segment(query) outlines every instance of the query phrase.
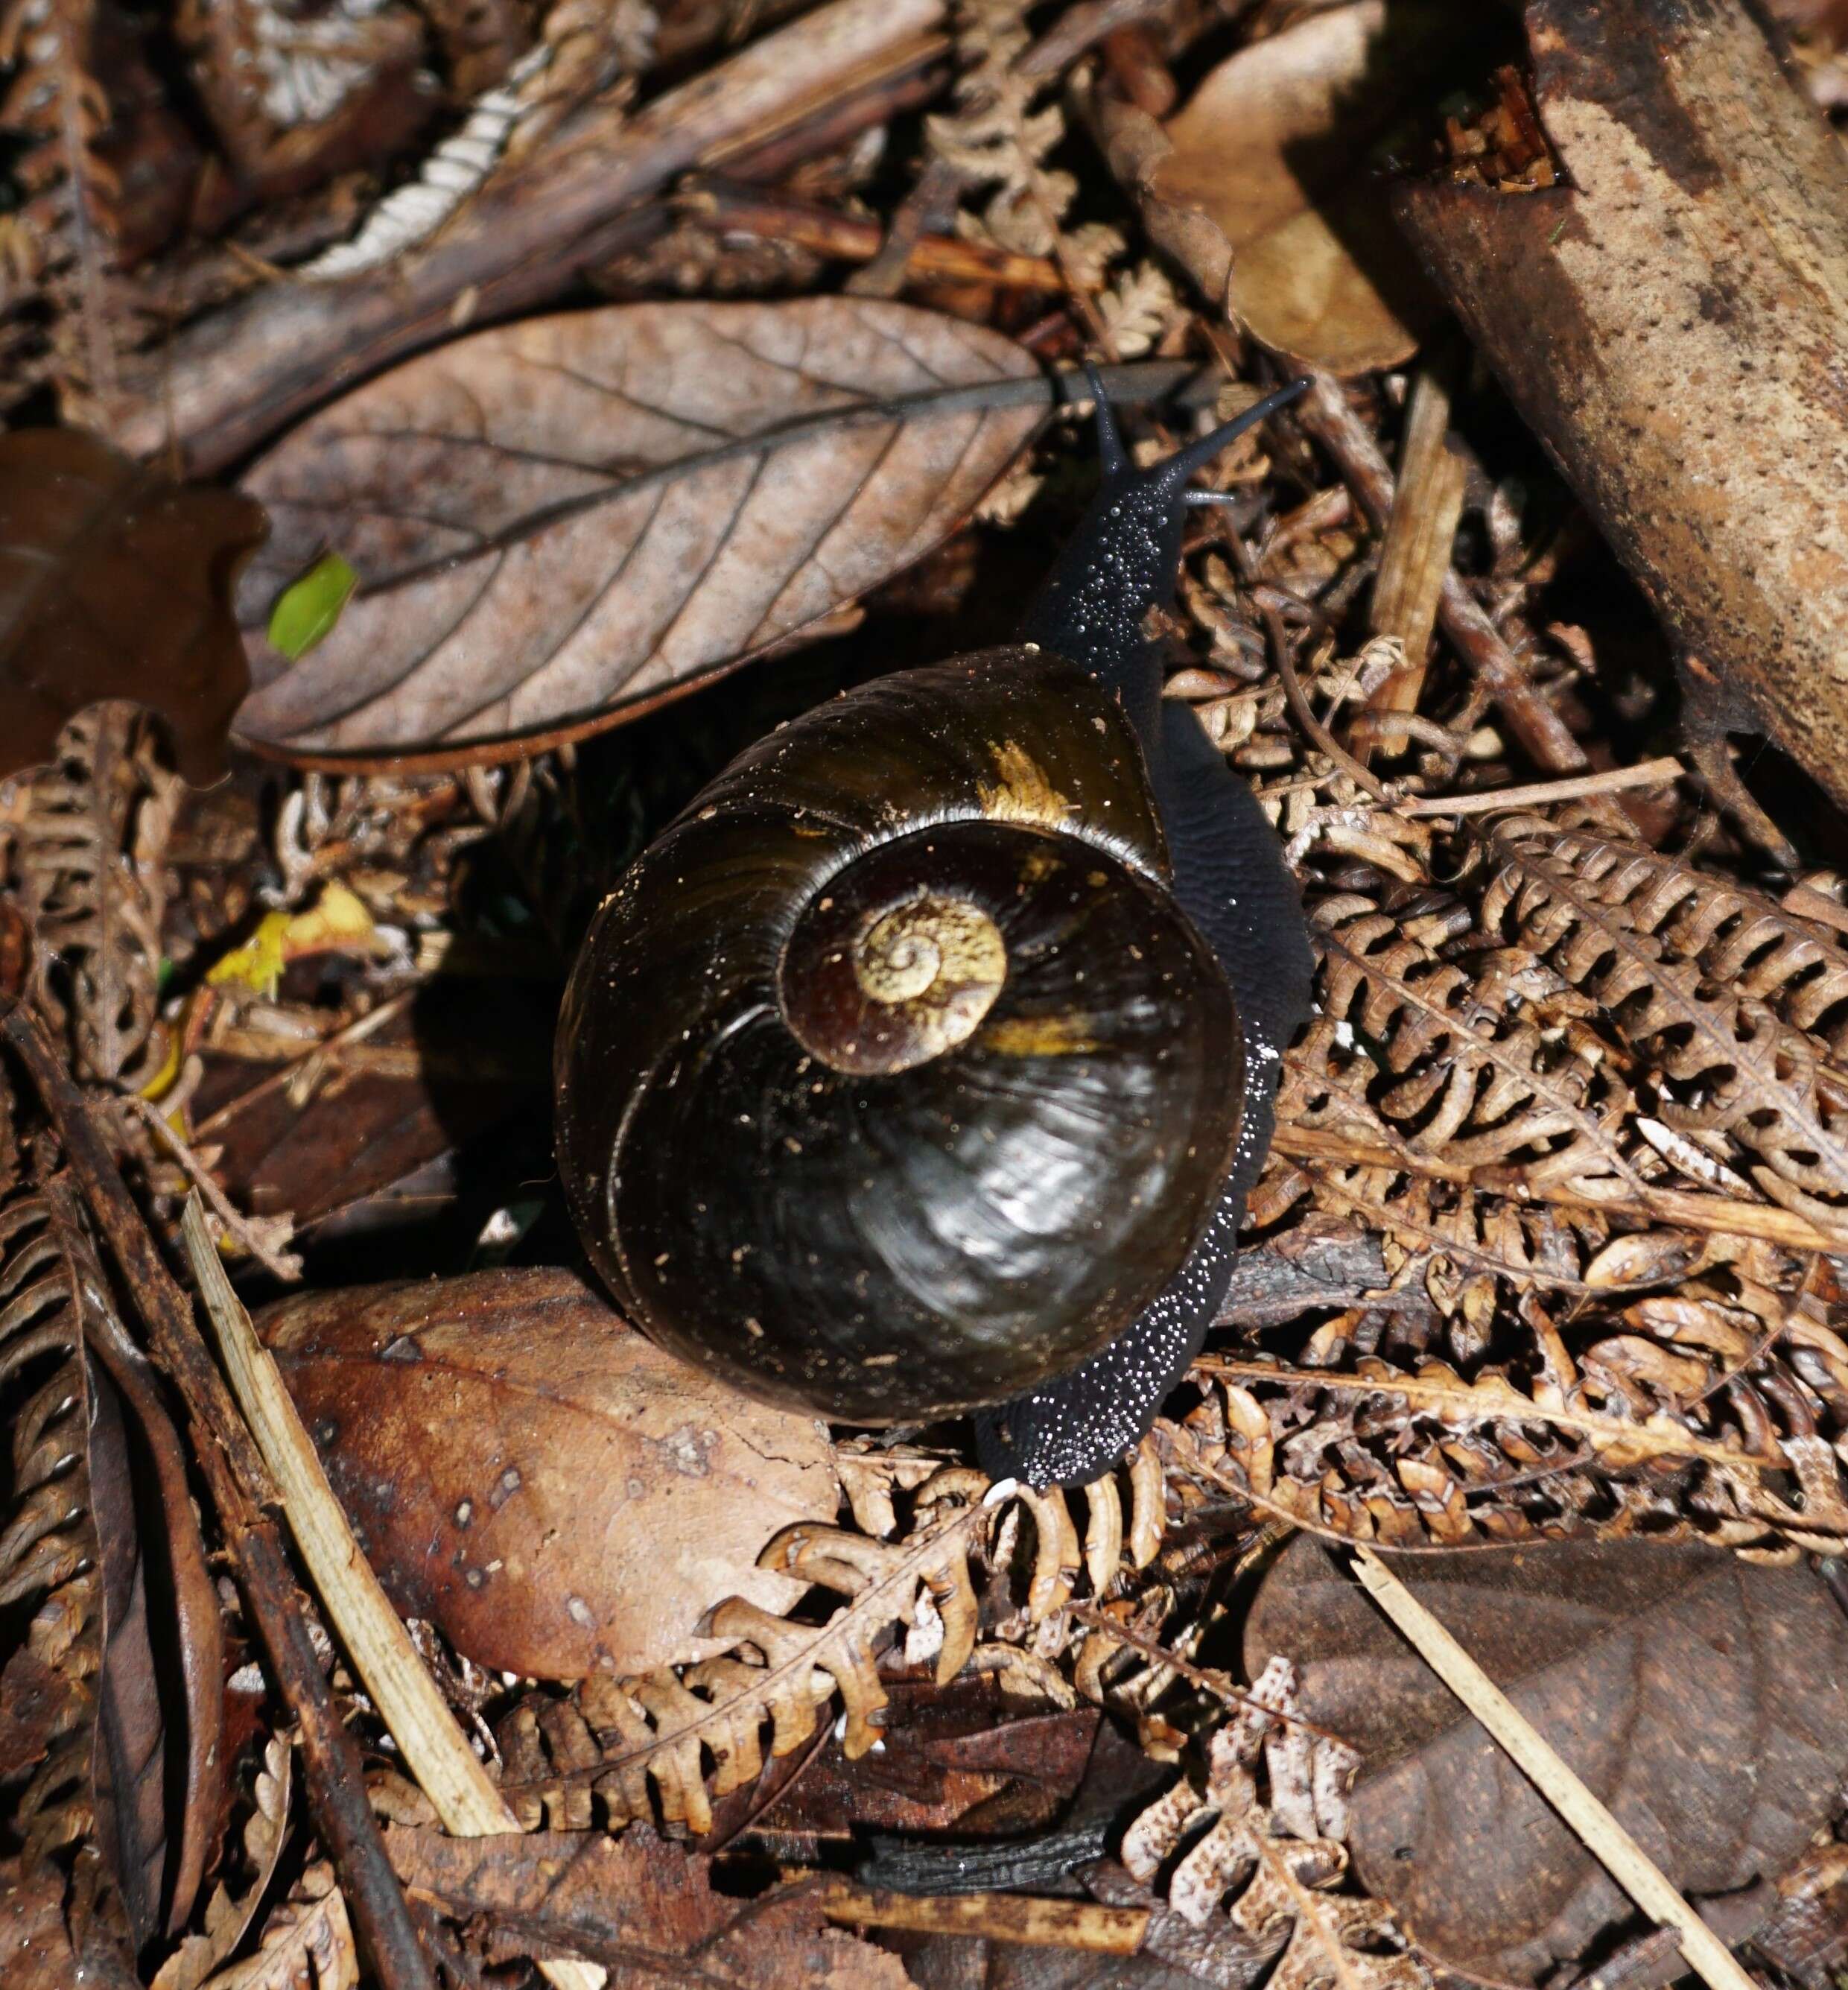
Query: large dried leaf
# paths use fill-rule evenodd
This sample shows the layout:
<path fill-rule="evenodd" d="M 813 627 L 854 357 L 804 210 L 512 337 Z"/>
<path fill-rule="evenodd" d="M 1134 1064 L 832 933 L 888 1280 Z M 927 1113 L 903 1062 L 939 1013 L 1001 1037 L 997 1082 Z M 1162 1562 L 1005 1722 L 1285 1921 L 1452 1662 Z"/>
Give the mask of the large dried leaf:
<path fill-rule="evenodd" d="M 823 1990 L 912 1990 L 899 1959 L 825 1925 L 812 1888 L 748 1903 L 714 1890 L 705 1860 L 663 1842 L 645 1827 L 634 1827 L 618 1842 L 599 1833 L 543 1832 L 465 1840 L 399 1825 L 386 1831 L 387 1850 L 405 1884 L 455 1915 L 483 1917 L 494 1929 L 493 1951 L 501 1956 L 548 1954 L 548 1939 L 609 1968 L 609 1990 L 677 1990 L 691 1980 L 719 1990 L 781 1990 L 799 1983 Z"/>
<path fill-rule="evenodd" d="M 838 1496 L 825 1430 L 815 1421 L 748 1401 L 653 1346 L 572 1274 L 534 1269 L 488 1272 L 446 1282 L 305 1294 L 269 1309 L 259 1323 L 362 1544 L 395 1602 L 443 1628 L 459 1650 L 481 1663 L 536 1676 L 571 1679 L 597 1669 L 633 1672 L 697 1652 L 696 1625 L 710 1606 L 737 1591 L 771 1608 L 788 1608 L 799 1587 L 756 1564 L 759 1550 L 781 1526 L 832 1520 Z"/>
<path fill-rule="evenodd" d="M 221 773 L 225 733 L 249 682 L 245 660 L 228 602 L 239 564 L 264 535 L 263 512 L 249 499 L 212 487 L 180 487 L 81 430 L 29 429 L 0 437 L 0 773 L 47 761 L 64 722 L 89 705 L 103 699 L 134 699 L 160 711 L 173 729 L 181 770 L 192 780 L 206 782 Z"/>
<path fill-rule="evenodd" d="M 1779 1872 L 1830 1813 L 1848 1755 L 1848 1622 L 1807 1569 L 1753 1565 L 1706 1547 L 1633 1541 L 1496 1550 L 1441 1558 L 1393 1558 L 1395 1568 L 1685 1893 L 1724 1893 Z M 1503 1981 L 1534 1982 L 1630 1914 L 1627 1897 L 1317 1542 L 1294 1542 L 1262 1587 L 1246 1626 L 1246 1661 L 1254 1669 L 1281 1654 L 1297 1668 L 1303 1713 L 1358 1747 L 1365 1763 L 1351 1798 L 1349 1842 L 1361 1884 L 1395 1907 L 1422 1944 L 1453 1968 Z"/>
<path fill-rule="evenodd" d="M 1267 344 L 1343 374 L 1400 364 L 1412 353 L 1436 306 L 1404 248 L 1363 152 L 1382 127 L 1437 70 L 1458 37 L 1459 10 L 1439 3 L 1388 6 L 1385 0 L 1357 0 L 1313 15 L 1236 53 L 1211 73 L 1165 130 L 1174 150 L 1154 171 L 1147 193 L 1176 211 L 1197 209 L 1219 226 L 1232 250 L 1226 296 L 1231 311 Z"/>
<path fill-rule="evenodd" d="M 246 486 L 272 509 L 276 534 L 239 596 L 258 686 L 237 718 L 241 737 L 276 752 L 359 756 L 456 749 L 592 727 L 647 708 L 811 625 L 926 552 L 959 522 L 1033 430 L 1044 403 L 983 409 L 936 402 L 946 391 L 1031 377 L 1030 356 L 997 333 L 905 306 L 849 297 L 769 304 L 646 304 L 531 321 L 460 340 L 395 368 L 304 424 L 256 466 Z M 331 635 L 292 666 L 259 638 L 279 590 L 331 545 L 359 572 L 361 586 Z"/>

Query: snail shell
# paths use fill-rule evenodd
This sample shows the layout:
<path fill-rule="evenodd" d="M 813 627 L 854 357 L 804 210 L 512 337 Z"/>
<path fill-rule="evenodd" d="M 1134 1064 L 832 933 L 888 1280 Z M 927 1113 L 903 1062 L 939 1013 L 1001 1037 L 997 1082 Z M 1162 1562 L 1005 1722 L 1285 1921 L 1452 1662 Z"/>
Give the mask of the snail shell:
<path fill-rule="evenodd" d="M 568 985 L 555 1057 L 560 1166 L 577 1224 L 599 1272 L 652 1336 L 759 1396 L 861 1422 L 924 1419 L 1003 1400 L 1081 1361 L 1113 1340 L 1185 1263 L 1218 1204 L 1239 1139 L 1246 1061 L 1227 976 L 1166 888 L 1167 855 L 1137 739 L 1119 705 L 1087 672 L 1031 647 L 991 650 L 869 683 L 783 728 L 736 761 L 637 861 L 598 912 Z"/>

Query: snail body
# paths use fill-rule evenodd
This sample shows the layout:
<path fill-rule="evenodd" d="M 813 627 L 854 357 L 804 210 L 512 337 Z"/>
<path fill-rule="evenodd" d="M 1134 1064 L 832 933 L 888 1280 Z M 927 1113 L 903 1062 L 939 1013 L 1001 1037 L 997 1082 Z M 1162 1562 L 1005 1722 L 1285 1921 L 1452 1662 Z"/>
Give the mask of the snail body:
<path fill-rule="evenodd" d="M 597 914 L 568 985 L 555 1049 L 558 1156 L 573 1214 L 594 1265 L 636 1320 L 660 1343 L 760 1396 L 853 1421 L 918 1421 L 975 1408 L 984 1464 L 1039 1484 L 1094 1478 L 1141 1436 L 1223 1297 L 1245 1194 L 1267 1143 L 1278 1051 L 1307 1007 L 1308 949 L 1300 908 L 1273 831 L 1187 709 L 1163 703 L 1146 610 L 1172 593 L 1191 450 L 1145 474 L 1128 468 L 1100 399 L 1105 484 L 1028 622 L 1026 643 L 876 680 L 787 725 L 737 759 L 634 864 Z"/>

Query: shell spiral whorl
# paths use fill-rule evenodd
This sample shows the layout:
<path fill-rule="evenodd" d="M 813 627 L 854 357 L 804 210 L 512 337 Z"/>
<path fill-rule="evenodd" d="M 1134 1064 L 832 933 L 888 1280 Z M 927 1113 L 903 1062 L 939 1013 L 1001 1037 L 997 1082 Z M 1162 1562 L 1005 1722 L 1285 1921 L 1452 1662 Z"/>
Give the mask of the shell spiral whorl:
<path fill-rule="evenodd" d="M 1166 889 L 1165 848 L 1136 740 L 1116 704 L 1082 671 L 1019 648 L 879 679 L 786 725 L 732 765 L 638 861 L 599 912 L 568 987 L 556 1056 L 560 1165 L 580 1231 L 599 1271 L 651 1336 L 755 1394 L 860 1421 L 924 1418 L 1002 1400 L 1108 1343 L 1184 1263 L 1212 1216 L 1239 1132 L 1244 1060 L 1233 995 L 1216 959 Z"/>

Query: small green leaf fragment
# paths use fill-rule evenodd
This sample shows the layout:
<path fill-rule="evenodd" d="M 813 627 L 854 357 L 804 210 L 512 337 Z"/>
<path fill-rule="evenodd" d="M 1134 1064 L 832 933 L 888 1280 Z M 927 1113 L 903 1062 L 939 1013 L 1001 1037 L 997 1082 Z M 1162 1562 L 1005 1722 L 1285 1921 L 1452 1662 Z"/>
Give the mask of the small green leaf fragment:
<path fill-rule="evenodd" d="M 269 643 L 293 662 L 323 640 L 336 624 L 358 580 L 354 568 L 337 552 L 329 552 L 281 593 L 273 608 L 267 632 Z"/>

